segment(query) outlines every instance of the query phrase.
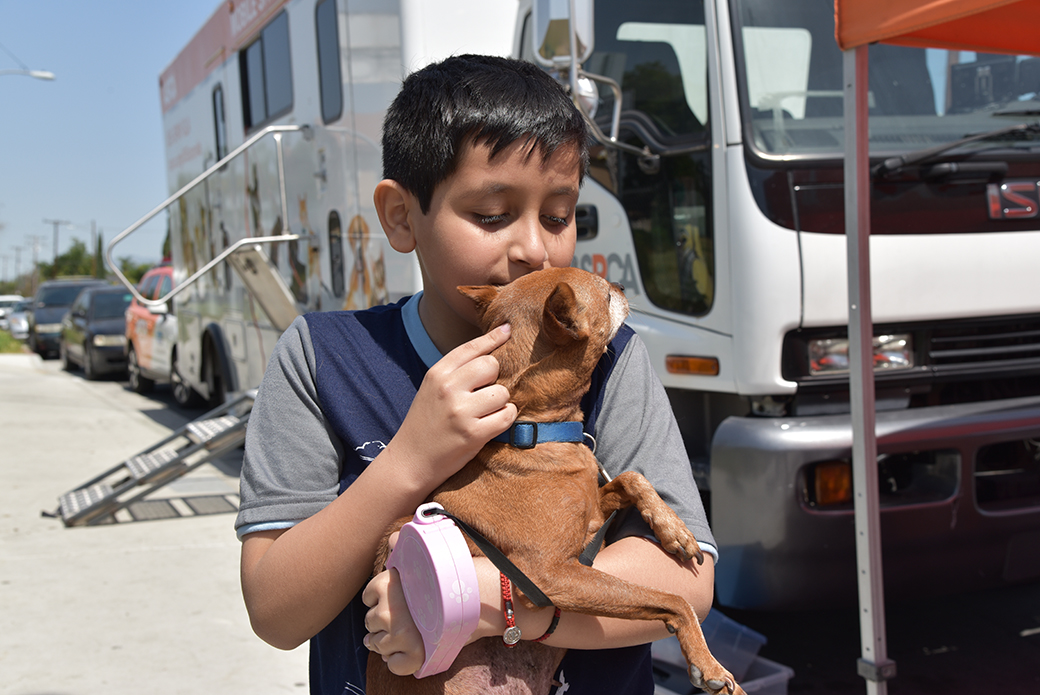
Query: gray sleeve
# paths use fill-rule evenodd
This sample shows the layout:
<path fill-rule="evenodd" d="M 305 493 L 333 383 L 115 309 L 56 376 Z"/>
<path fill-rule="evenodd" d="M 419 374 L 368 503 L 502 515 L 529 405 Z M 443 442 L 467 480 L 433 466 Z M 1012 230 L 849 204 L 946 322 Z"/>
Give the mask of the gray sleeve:
<path fill-rule="evenodd" d="M 683 520 L 700 543 L 709 544 L 713 551 L 717 546 L 710 529 L 679 429 L 663 386 L 654 371 L 644 344 L 637 335 L 632 338 L 621 354 L 607 383 L 601 412 L 596 425 L 597 457 L 611 476 L 626 470 L 636 471 L 648 479 L 662 498 Z M 612 538 L 634 535 L 650 535 L 649 529 L 636 512 L 625 515 Z"/>
<path fill-rule="evenodd" d="M 319 403 L 315 382 L 315 359 L 309 331 L 304 317 L 298 317 L 279 339 L 268 364 L 248 421 L 243 466 L 240 482 L 240 510 L 235 523 L 236 530 L 248 525 L 285 522 L 284 527 L 313 515 L 335 499 L 339 490 L 342 443 L 329 427 Z"/>

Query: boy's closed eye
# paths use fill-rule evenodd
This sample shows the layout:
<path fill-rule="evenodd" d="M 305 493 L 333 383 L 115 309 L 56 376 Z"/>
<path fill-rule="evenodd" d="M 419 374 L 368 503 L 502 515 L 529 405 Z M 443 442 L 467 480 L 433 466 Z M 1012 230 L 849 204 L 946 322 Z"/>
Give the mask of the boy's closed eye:
<path fill-rule="evenodd" d="M 478 214 L 476 218 L 480 224 L 489 226 L 503 223 L 509 219 L 509 214 L 483 215 Z M 552 225 L 565 226 L 569 223 L 568 218 L 552 215 L 546 215 L 542 217 Z"/>

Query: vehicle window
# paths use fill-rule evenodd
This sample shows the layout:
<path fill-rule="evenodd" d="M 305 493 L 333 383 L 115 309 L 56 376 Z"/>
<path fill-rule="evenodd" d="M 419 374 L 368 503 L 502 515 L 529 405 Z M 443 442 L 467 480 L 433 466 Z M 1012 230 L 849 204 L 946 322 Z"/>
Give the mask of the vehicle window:
<path fill-rule="evenodd" d="M 70 306 L 83 288 L 83 285 L 54 285 L 47 287 L 41 287 L 39 291 L 37 302 L 44 306 Z"/>
<path fill-rule="evenodd" d="M 147 299 L 153 299 L 155 296 L 155 292 L 160 276 L 156 274 L 152 274 L 145 277 L 138 289 L 141 295 Z"/>
<path fill-rule="evenodd" d="M 212 95 L 215 139 L 215 156 L 218 161 L 227 155 L 228 151 L 225 112 L 222 86 L 218 84 L 213 91 Z"/>
<path fill-rule="evenodd" d="M 292 104 L 292 85 L 287 13 L 283 11 L 262 30 L 259 38 L 239 53 L 239 64 L 241 77 L 244 124 L 247 130 L 255 128 L 289 110 Z"/>
<path fill-rule="evenodd" d="M 322 0 L 317 4 L 315 14 L 321 106 L 323 122 L 327 123 L 337 120 L 342 114 L 342 84 L 340 66 L 338 19 L 336 8 L 336 0 Z"/>
<path fill-rule="evenodd" d="M 711 172 L 706 45 L 703 2 L 684 0 L 645 0 L 636 4 L 626 0 L 598 0 L 596 4 L 595 50 L 583 67 L 587 72 L 608 77 L 620 84 L 622 97 L 619 138 L 630 145 L 663 153 L 652 159 L 601 146 L 594 147 L 590 175 L 616 195 L 627 212 L 635 244 L 636 258 L 648 300 L 660 308 L 700 316 L 709 312 L 713 303 L 715 276 L 711 205 Z M 601 130 L 608 133 L 614 108 L 614 95 L 608 87 L 598 84 L 599 96 L 595 119 Z"/>
<path fill-rule="evenodd" d="M 172 289 L 172 281 L 171 276 L 167 275 L 163 275 L 161 285 L 159 291 L 156 295 L 156 298 L 163 297 L 167 295 Z"/>
<path fill-rule="evenodd" d="M 85 315 L 87 312 L 87 307 L 89 299 L 89 293 L 81 292 L 76 299 L 71 307 L 71 312 L 75 314 L 81 314 Z"/>
<path fill-rule="evenodd" d="M 119 318 L 124 316 L 126 310 L 129 306 L 132 298 L 131 294 L 127 292 L 120 292 L 116 293 L 108 292 L 94 294 L 93 309 L 93 318 L 98 319 Z"/>
<path fill-rule="evenodd" d="M 734 40 L 737 50 L 742 107 L 748 139 L 762 154 L 838 156 L 844 147 L 842 55 L 834 39 L 834 9 L 832 0 L 801 0 L 779 3 L 774 0 L 735 0 Z M 908 152 L 952 142 L 966 136 L 1034 120 L 1040 105 L 1040 58 L 874 44 L 869 47 L 869 133 L 871 154 Z M 1000 142 L 1001 147 L 1033 147 L 1031 138 Z M 993 147 L 993 141 L 975 143 L 971 147 Z"/>

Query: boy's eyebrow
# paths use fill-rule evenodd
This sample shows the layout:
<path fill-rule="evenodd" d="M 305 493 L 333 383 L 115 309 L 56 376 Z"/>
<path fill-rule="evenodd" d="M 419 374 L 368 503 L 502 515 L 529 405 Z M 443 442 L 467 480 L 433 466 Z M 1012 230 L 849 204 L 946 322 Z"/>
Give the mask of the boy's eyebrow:
<path fill-rule="evenodd" d="M 518 187 L 511 184 L 502 182 L 504 183 L 490 183 L 468 192 L 464 194 L 464 197 L 471 198 L 476 198 L 509 192 Z M 578 187 L 569 185 L 562 185 L 551 190 L 550 192 L 552 196 L 577 196 L 579 192 Z"/>

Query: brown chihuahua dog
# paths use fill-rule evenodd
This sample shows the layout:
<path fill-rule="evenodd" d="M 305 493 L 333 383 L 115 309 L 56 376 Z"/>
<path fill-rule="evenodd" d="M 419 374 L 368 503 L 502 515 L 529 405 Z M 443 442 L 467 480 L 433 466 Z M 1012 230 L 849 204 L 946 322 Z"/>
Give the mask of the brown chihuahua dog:
<path fill-rule="evenodd" d="M 493 440 L 428 498 L 478 530 L 540 588 L 559 610 L 625 619 L 662 620 L 679 639 L 694 685 L 712 693 L 743 693 L 731 674 L 710 655 L 693 608 L 679 596 L 624 581 L 580 563 L 578 558 L 613 511 L 635 505 L 665 550 L 684 559 L 704 560 L 694 536 L 642 475 L 625 471 L 600 488 L 597 464 L 592 451 L 582 442 L 542 442 L 526 450 Z M 511 339 L 493 352 L 500 366 L 498 382 L 508 388 L 520 421 L 567 422 L 583 420 L 580 402 L 589 387 L 593 371 L 629 311 L 621 288 L 596 275 L 573 268 L 553 268 L 525 275 L 505 286 L 463 286 L 458 290 L 475 301 L 484 331 L 508 322 L 512 328 Z M 525 640 L 508 649 L 501 638 L 485 638 L 466 646 L 446 672 L 420 679 L 392 674 L 377 653 L 368 656 L 367 694 L 500 693 L 538 695 L 548 693 L 565 650 Z M 385 540 L 375 570 L 383 570 L 389 551 Z M 388 531 L 388 536 L 410 519 L 403 519 Z M 470 542 L 474 556 L 483 554 Z"/>

